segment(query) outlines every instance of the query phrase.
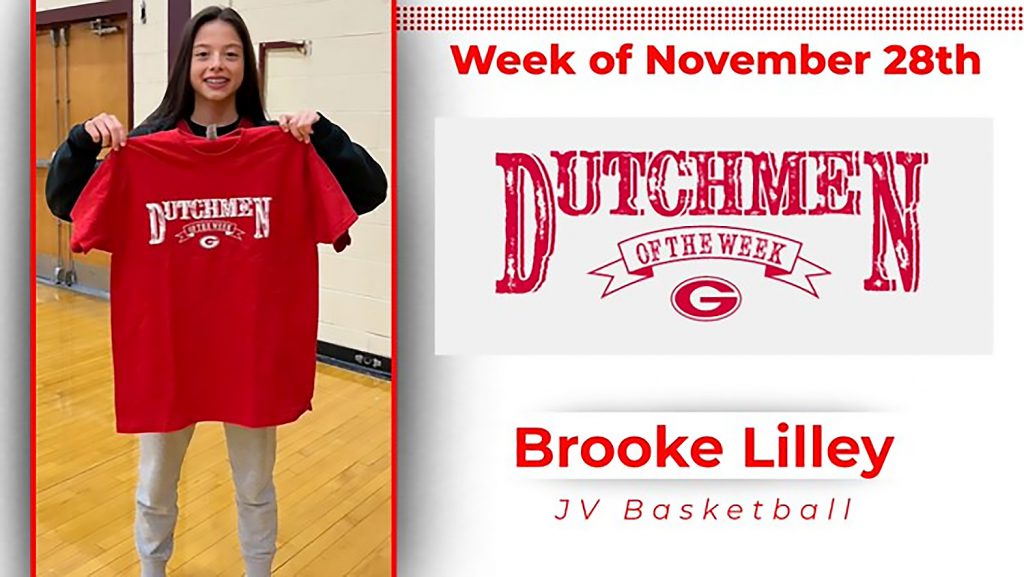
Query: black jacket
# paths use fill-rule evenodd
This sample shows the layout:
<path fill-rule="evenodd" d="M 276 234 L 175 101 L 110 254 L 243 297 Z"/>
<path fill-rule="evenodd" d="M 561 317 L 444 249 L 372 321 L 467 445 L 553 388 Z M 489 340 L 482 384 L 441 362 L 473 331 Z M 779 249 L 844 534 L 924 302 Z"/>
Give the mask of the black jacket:
<path fill-rule="evenodd" d="M 342 187 L 357 214 L 366 214 L 385 201 L 388 185 L 384 171 L 362 146 L 352 141 L 344 130 L 321 115 L 321 119 L 313 125 L 313 133 L 310 138 L 312 145 Z M 100 144 L 93 142 L 83 125 L 79 124 L 72 128 L 67 139 L 58 149 L 53 157 L 46 181 L 46 198 L 49 209 L 58 218 L 70 222 L 72 209 L 97 167 L 97 158 L 102 148 Z M 144 124 L 129 132 L 130 137 L 143 135 L 170 129 L 175 126 L 151 125 Z M 269 125 L 278 123 L 267 121 L 256 125 Z"/>

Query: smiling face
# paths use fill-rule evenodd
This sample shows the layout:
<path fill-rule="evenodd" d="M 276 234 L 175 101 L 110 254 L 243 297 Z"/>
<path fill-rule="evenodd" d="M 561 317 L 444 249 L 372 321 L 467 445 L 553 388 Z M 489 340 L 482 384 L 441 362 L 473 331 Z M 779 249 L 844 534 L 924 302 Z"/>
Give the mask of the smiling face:
<path fill-rule="evenodd" d="M 211 104 L 215 103 L 222 104 L 229 99 L 233 100 L 244 76 L 244 62 L 242 41 L 233 26 L 221 20 L 213 20 L 203 25 L 196 34 L 191 59 L 190 81 L 195 93 L 197 106 L 206 101 Z"/>

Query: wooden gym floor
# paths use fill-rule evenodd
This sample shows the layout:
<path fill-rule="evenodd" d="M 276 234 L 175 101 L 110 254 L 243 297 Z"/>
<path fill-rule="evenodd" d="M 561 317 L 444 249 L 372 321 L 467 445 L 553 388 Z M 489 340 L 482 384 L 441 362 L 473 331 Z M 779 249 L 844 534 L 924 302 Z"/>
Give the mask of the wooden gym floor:
<path fill-rule="evenodd" d="M 38 576 L 138 576 L 133 528 L 137 457 L 136 437 L 114 433 L 108 302 L 43 285 L 37 285 L 37 550 Z M 390 383 L 319 363 L 313 411 L 279 430 L 276 481 L 279 503 L 279 536 L 273 574 L 278 577 L 385 577 L 390 575 Z M 169 576 L 188 577 L 240 576 L 244 573 L 237 540 L 234 495 L 221 424 L 200 423 L 185 459 L 179 493 L 180 512 Z"/>

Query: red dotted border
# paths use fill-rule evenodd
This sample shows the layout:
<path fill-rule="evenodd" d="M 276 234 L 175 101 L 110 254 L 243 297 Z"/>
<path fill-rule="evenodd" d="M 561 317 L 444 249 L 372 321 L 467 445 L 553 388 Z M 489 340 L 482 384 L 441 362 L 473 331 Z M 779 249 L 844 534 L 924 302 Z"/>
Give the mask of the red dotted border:
<path fill-rule="evenodd" d="M 688 7 L 672 6 L 653 7 L 578 6 L 397 6 L 395 28 L 399 31 L 1018 31 L 1024 30 L 1024 7 L 1018 6 L 695 6 Z"/>

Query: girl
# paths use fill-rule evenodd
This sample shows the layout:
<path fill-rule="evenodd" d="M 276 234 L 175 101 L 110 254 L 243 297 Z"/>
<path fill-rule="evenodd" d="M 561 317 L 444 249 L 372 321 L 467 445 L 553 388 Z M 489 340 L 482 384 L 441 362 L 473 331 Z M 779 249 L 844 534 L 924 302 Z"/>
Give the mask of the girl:
<path fill-rule="evenodd" d="M 254 51 L 248 30 L 239 15 L 230 8 L 209 7 L 196 14 L 187 25 L 162 103 L 139 127 L 127 134 L 122 124 L 113 115 L 101 114 L 73 128 L 53 159 L 46 186 L 47 202 L 57 217 L 70 221 L 71 211 L 96 168 L 96 159 L 103 147 L 130 147 L 129 137 L 175 129 L 183 120 L 197 136 L 225 135 L 242 125 L 263 126 L 272 124 L 265 115 L 259 91 Z M 248 428 L 225 423 L 225 433 L 236 493 L 239 535 L 247 577 L 269 577 L 276 548 L 277 512 L 273 473 L 276 450 L 276 427 Z M 172 551 L 174 527 L 177 519 L 177 490 L 183 458 L 194 431 L 194 424 L 172 433 L 140 433 L 140 463 L 136 502 L 135 538 L 143 577 L 163 577 Z M 357 213 L 367 213 L 385 199 L 387 185 L 383 169 L 340 128 L 312 110 L 280 117 L 280 129 L 313 146 L 343 189 Z"/>
<path fill-rule="evenodd" d="M 71 129 L 68 139 L 55 152 L 46 184 L 46 197 L 51 213 L 68 222 L 72 208 L 95 170 L 97 157 L 103 148 L 111 147 L 115 150 L 128 144 L 128 137 L 174 129 L 179 121 L 186 120 L 195 134 L 202 136 L 215 129 L 218 136 L 235 130 L 243 118 L 255 126 L 275 124 L 266 118 L 260 94 L 255 54 L 248 30 L 237 12 L 229 8 L 210 7 L 196 14 L 188 24 L 161 104 L 142 124 L 129 133 L 115 116 L 103 113 Z M 301 141 L 311 143 L 344 190 L 356 212 L 362 214 L 370 212 L 386 199 L 387 183 L 384 171 L 362 146 L 353 142 L 342 129 L 313 110 L 280 116 L 278 124 Z"/>

